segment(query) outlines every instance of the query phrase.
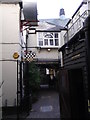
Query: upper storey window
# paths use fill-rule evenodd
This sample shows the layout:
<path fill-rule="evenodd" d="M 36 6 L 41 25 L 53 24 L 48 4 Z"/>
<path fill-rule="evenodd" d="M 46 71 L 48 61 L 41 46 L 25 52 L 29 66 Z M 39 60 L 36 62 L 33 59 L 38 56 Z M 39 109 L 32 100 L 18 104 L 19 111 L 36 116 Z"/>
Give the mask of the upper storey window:
<path fill-rule="evenodd" d="M 57 32 L 51 33 L 53 32 L 38 32 L 38 45 L 41 46 L 45 47 L 48 46 L 46 47 L 55 46 L 59 46 L 59 33 Z"/>

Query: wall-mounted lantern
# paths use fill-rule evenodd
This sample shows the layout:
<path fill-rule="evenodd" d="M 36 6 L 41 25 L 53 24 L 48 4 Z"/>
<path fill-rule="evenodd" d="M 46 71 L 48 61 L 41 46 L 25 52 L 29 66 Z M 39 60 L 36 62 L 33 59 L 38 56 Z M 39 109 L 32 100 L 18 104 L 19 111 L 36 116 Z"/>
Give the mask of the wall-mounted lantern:
<path fill-rule="evenodd" d="M 47 51 L 50 52 L 52 50 L 48 48 Z"/>

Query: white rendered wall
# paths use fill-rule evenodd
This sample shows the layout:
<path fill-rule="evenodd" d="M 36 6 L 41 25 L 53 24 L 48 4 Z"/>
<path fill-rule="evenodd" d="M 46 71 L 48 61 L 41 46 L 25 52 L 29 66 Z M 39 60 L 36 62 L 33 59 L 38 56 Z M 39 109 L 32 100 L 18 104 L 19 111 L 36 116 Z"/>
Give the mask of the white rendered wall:
<path fill-rule="evenodd" d="M 2 89 L 3 96 L 2 100 L 3 104 L 3 106 L 15 106 L 16 104 L 17 87 L 17 65 L 16 61 L 12 61 L 14 60 L 13 56 L 14 52 L 16 52 L 20 53 L 21 49 L 20 44 L 20 8 L 19 4 L 0 4 L 0 10 L 2 7 L 2 14 L 1 12 L 0 17 L 2 17 L 2 29 L 0 29 L 0 34 L 2 31 L 2 41 L 0 41 L 1 42 L 2 50 L 2 61 L 3 59 L 2 66 L 2 79 L 4 82 Z M 1 23 L 0 21 L 0 25 L 1 27 Z"/>
<path fill-rule="evenodd" d="M 37 34 L 29 34 L 28 42 L 27 46 L 28 44 L 28 47 L 32 47 L 27 49 L 30 50 L 31 50 L 36 53 L 36 57 L 34 58 L 41 59 L 50 60 L 48 59 L 53 60 L 57 59 L 58 61 L 58 46 L 57 48 L 51 47 L 53 48 L 48 47 L 42 48 L 40 50 L 37 48 L 35 47 L 39 47 L 38 44 Z M 60 31 L 60 33 L 59 47 L 60 47 L 62 43 L 63 46 L 63 42 L 64 40 L 62 36 L 65 32 L 66 31 L 62 32 L 62 34 Z M 50 51 L 48 51 L 48 48 L 50 48 Z"/>
<path fill-rule="evenodd" d="M 2 98 L 3 106 L 15 106 L 16 104 L 16 100 L 17 86 L 17 64 L 18 63 L 9 61 L 7 62 L 8 61 L 3 61 L 3 62 L 2 66 L 3 64 L 2 76 L 4 81 L 3 88 L 3 97 Z"/>
<path fill-rule="evenodd" d="M 2 117 L 2 85 L 1 87 L 2 81 L 2 60 L 1 62 L 2 58 L 2 43 L 1 45 L 2 41 L 2 7 L 0 5 L 0 120 Z"/>

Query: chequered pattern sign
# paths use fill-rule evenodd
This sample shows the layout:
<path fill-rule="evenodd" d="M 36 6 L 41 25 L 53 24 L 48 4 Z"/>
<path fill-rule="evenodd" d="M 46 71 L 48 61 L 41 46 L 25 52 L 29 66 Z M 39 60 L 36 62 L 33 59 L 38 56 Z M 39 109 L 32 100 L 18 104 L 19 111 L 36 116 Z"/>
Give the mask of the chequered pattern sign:
<path fill-rule="evenodd" d="M 28 61 L 32 61 L 33 59 L 36 55 L 36 53 L 31 51 L 26 52 L 25 50 L 24 56 L 24 60 Z"/>

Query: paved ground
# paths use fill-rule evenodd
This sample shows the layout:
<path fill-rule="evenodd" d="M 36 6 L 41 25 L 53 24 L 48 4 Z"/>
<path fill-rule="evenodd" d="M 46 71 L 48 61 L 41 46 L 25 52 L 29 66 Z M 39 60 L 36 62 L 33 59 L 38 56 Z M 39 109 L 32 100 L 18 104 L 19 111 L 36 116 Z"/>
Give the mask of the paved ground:
<path fill-rule="evenodd" d="M 53 90 L 51 90 L 47 88 L 48 89 L 42 89 L 39 94 L 39 98 L 37 102 L 32 105 L 32 109 L 28 117 L 27 118 L 27 119 L 34 118 L 58 118 L 56 119 L 60 120 L 60 114 L 59 101 L 59 97 L 57 92 Z"/>

